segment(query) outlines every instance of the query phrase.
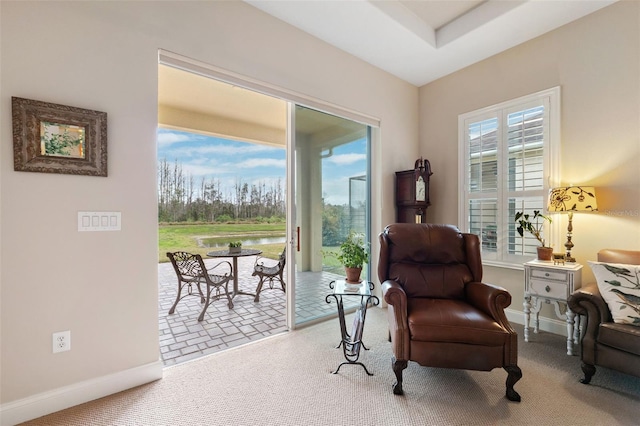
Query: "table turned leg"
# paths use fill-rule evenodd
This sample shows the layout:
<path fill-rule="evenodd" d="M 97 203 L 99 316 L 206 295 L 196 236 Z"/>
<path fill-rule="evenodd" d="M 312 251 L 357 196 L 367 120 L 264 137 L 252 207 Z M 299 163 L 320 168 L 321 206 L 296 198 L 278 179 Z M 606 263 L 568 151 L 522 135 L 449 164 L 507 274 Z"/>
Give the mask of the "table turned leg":
<path fill-rule="evenodd" d="M 575 315 L 567 305 L 566 313 L 567 333 L 567 355 L 573 355 L 574 331 L 574 327 Z"/>
<path fill-rule="evenodd" d="M 531 305 L 530 300 L 531 300 L 530 296 L 525 296 L 523 305 L 524 309 L 524 341 L 527 342 L 529 341 L 529 331 L 530 315 Z"/>

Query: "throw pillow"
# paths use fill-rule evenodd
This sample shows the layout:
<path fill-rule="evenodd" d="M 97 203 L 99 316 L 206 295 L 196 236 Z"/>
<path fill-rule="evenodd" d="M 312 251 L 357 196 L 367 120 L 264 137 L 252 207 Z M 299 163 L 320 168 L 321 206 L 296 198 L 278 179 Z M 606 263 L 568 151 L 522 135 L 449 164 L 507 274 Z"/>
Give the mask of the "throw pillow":
<path fill-rule="evenodd" d="M 640 265 L 620 264 L 588 261 L 596 279 L 599 291 L 606 302 L 610 310 L 615 323 L 630 324 L 640 326 Z"/>

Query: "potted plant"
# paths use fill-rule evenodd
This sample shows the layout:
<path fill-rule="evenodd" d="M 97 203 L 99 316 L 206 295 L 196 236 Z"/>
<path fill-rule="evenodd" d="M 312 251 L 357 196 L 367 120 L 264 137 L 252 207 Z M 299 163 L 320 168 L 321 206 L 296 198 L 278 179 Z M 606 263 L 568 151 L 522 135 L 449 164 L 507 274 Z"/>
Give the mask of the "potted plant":
<path fill-rule="evenodd" d="M 240 241 L 233 241 L 229 243 L 229 253 L 240 253 L 242 249 L 242 242 Z"/>
<path fill-rule="evenodd" d="M 353 231 L 350 231 L 347 237 L 342 243 L 339 248 L 339 253 L 335 255 L 338 261 L 345 267 L 346 279 L 347 283 L 360 283 L 360 275 L 364 264 L 368 263 L 368 248 L 364 241 L 364 236 Z"/>
<path fill-rule="evenodd" d="M 517 229 L 518 234 L 522 237 L 524 236 L 524 231 L 528 232 L 536 238 L 540 242 L 541 246 L 537 247 L 538 259 L 550 261 L 552 259 L 553 249 L 545 245 L 545 241 L 541 234 L 542 233 L 545 221 L 551 223 L 552 219 L 548 216 L 544 215 L 537 210 L 534 210 L 532 218 L 530 215 L 523 212 L 516 212 L 515 217 L 515 221 L 518 226 Z"/>

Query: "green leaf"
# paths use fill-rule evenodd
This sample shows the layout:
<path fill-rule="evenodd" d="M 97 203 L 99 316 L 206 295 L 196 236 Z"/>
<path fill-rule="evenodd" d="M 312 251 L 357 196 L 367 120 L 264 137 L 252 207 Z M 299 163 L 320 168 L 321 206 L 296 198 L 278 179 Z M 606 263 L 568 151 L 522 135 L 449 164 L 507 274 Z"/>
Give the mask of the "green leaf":
<path fill-rule="evenodd" d="M 631 274 L 629 269 L 617 267 L 607 264 L 603 264 L 604 267 L 610 272 L 616 275 L 622 275 L 632 277 L 633 275 Z"/>

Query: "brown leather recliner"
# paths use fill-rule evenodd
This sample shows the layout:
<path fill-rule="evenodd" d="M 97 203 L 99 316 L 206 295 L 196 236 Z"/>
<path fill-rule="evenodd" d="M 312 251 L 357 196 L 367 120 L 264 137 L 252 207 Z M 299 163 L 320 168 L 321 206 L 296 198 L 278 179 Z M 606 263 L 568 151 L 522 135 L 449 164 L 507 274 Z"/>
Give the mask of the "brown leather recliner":
<path fill-rule="evenodd" d="M 409 361 L 414 361 L 423 366 L 488 371 L 501 366 L 508 372 L 506 383 L 506 395 L 509 400 L 520 401 L 520 396 L 512 387 L 523 375 L 517 364 L 517 335 L 506 318 L 504 310 L 511 302 L 511 296 L 505 289 L 482 282 L 482 268 L 479 239 L 476 235 L 461 233 L 456 227 L 448 225 L 398 223 L 387 226 L 379 237 L 381 246 L 378 272 L 384 299 L 388 304 L 388 319 L 393 352 L 392 367 L 397 379 L 393 387 L 394 394 L 402 394 L 402 374 Z"/>
<path fill-rule="evenodd" d="M 640 377 L 640 327 L 628 324 L 618 324 L 613 322 L 612 316 L 607 304 L 600 294 L 596 283 L 592 283 L 575 291 L 568 299 L 569 306 L 574 313 L 586 316 L 586 323 L 581 340 L 581 350 L 582 370 L 585 377 L 579 381 L 588 385 L 596 371 L 596 365 L 616 370 L 628 374 Z M 634 251 L 611 249 L 605 249 L 598 252 L 597 259 L 601 262 L 640 265 L 640 251 Z"/>

